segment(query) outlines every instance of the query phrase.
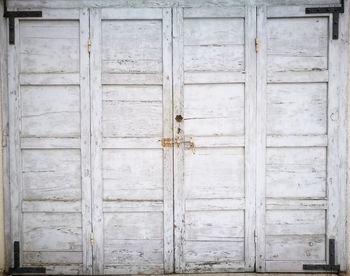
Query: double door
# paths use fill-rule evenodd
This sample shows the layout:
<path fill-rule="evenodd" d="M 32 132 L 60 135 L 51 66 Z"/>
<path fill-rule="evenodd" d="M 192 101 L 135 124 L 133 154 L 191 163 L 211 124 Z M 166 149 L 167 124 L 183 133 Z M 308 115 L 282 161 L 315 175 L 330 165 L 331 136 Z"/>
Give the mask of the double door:
<path fill-rule="evenodd" d="M 345 187 L 345 104 L 344 61 L 338 53 L 345 51 L 345 24 L 340 24 L 340 40 L 332 40 L 330 15 L 305 15 L 305 6 L 275 7 L 243 6 L 239 7 L 177 8 L 152 8 L 44 10 L 42 19 L 16 19 L 16 45 L 9 45 L 9 99 L 11 242 L 20 241 L 22 266 L 45 266 L 48 273 L 83 274 L 120 274 L 190 272 L 282 271 L 303 272 L 303 264 L 325 264 L 329 262 L 328 239 L 336 239 L 336 261 L 344 267 L 344 212 L 342 203 Z"/>

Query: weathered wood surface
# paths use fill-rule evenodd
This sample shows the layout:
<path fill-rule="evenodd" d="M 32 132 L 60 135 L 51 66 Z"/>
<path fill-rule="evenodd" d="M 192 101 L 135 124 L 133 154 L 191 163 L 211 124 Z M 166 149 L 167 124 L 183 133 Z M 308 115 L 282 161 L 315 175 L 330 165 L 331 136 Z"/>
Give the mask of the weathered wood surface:
<path fill-rule="evenodd" d="M 93 200 L 96 210 L 93 224 L 94 234 L 98 235 L 96 247 L 97 257 L 94 262 L 95 273 L 114 273 L 118 274 L 141 273 L 161 273 L 173 271 L 173 242 L 172 233 L 173 229 L 172 218 L 173 211 L 172 186 L 172 149 L 163 149 L 160 143 L 161 137 L 172 137 L 172 121 L 171 117 L 172 83 L 171 10 L 167 9 L 97 9 L 93 11 L 92 30 L 93 60 L 97 67 L 91 67 L 93 77 L 96 82 L 91 90 L 94 95 L 92 111 L 95 117 L 92 127 L 94 134 L 93 156 L 97 158 L 92 169 L 95 176 L 93 192 L 99 199 Z"/>
<path fill-rule="evenodd" d="M 87 193 L 90 188 L 88 150 L 90 146 L 89 97 L 88 62 L 87 51 L 83 53 L 80 49 L 86 45 L 88 36 L 88 11 L 68 12 L 69 20 L 59 16 L 59 11 L 47 13 L 44 20 L 34 20 L 16 21 L 16 45 L 10 48 L 11 66 L 9 70 L 10 97 L 16 102 L 10 102 L 10 140 L 12 144 L 11 163 L 12 173 L 10 177 L 12 192 L 15 196 L 11 196 L 13 214 L 12 235 L 11 243 L 20 240 L 22 266 L 46 266 L 49 273 L 72 273 L 77 274 L 88 273 L 91 262 L 90 244 L 85 239 L 91 231 L 91 224 L 88 218 L 91 199 Z"/>
<path fill-rule="evenodd" d="M 55 2 L 42 0 L 9 0 L 9 7 L 22 9 L 29 8 L 73 8 L 90 7 L 94 8 L 98 7 L 131 8 L 147 8 L 152 7 L 156 8 L 163 7 L 194 7 L 198 8 L 203 7 L 215 7 L 219 8 L 226 7 L 235 7 L 245 5 L 281 5 L 303 5 L 307 4 L 312 5 L 330 5 L 339 4 L 340 0 L 256 0 L 252 1 L 242 0 L 148 0 L 144 1 L 136 0 L 92 0 L 56 0 Z"/>
<path fill-rule="evenodd" d="M 259 33 L 261 48 L 258 58 L 258 76 L 261 99 L 258 104 L 266 118 L 262 117 L 258 130 L 266 139 L 266 145 L 260 144 L 258 151 L 261 169 L 260 176 L 264 179 L 264 183 L 257 181 L 260 191 L 258 220 L 264 224 L 258 228 L 258 249 L 257 254 L 259 271 L 277 272 L 301 272 L 304 263 L 328 263 L 328 239 L 336 238 L 336 249 L 337 263 L 342 263 L 343 258 L 344 230 L 338 219 L 345 214 L 338 209 L 343 196 L 341 192 L 345 186 L 340 169 L 341 151 L 338 145 L 345 139 L 345 135 L 341 130 L 338 111 L 344 109 L 345 103 L 341 100 L 346 93 L 340 83 L 346 84 L 338 78 L 341 71 L 340 61 L 335 58 L 335 51 L 339 59 L 344 50 L 345 41 L 331 39 L 330 31 L 332 19 L 325 16 L 305 16 L 303 7 L 267 7 L 258 10 L 261 25 Z M 347 16 L 343 16 L 342 23 L 347 22 Z"/>
<path fill-rule="evenodd" d="M 20 240 L 22 249 L 21 256 L 24 265 L 45 266 L 52 274 L 121 274 L 189 272 L 227 272 L 256 271 L 301 272 L 304 263 L 328 263 L 328 238 L 336 238 L 337 262 L 344 268 L 344 230 L 345 144 L 346 63 L 339 53 L 346 53 L 347 16 L 341 15 L 340 40 L 330 40 L 331 19 L 328 15 L 304 15 L 305 6 L 339 2 L 322 0 L 248 1 L 158 1 L 79 1 L 79 7 L 94 7 L 66 10 L 60 8 L 78 6 L 77 1 L 56 0 L 53 10 L 53 2 L 37 0 L 9 0 L 9 8 L 33 8 L 46 7 L 43 18 L 38 20 L 16 20 L 16 46 L 9 46 L 9 113 L 10 155 L 11 241 Z M 160 139 L 178 137 L 182 143 L 177 147 L 161 147 Z M 183 121 L 174 121 L 175 115 L 182 115 Z M 88 50 L 89 37 L 92 43 L 90 54 Z M 190 146 L 191 138 L 195 146 L 195 153 Z M 260 44 L 255 48 L 256 35 Z"/>
<path fill-rule="evenodd" d="M 181 114 L 185 120 L 175 123 L 174 128 L 175 135 L 188 142 L 175 148 L 175 253 L 175 271 L 179 273 L 184 272 L 211 272 L 253 270 L 254 258 L 254 193 L 252 187 L 254 180 L 254 162 L 253 147 L 254 131 L 248 130 L 245 126 L 254 126 L 255 63 L 254 34 L 255 18 L 254 9 L 242 8 L 224 12 L 220 9 L 179 9 L 174 10 L 174 73 L 178 76 L 174 81 L 174 116 Z M 191 137 L 196 147 L 194 154 L 189 147 Z"/>

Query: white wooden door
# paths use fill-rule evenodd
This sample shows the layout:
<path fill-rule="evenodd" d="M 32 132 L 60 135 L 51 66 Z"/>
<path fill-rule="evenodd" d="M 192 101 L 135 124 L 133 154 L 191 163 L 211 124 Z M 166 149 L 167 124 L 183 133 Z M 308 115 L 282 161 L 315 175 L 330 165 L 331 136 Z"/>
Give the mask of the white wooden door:
<path fill-rule="evenodd" d="M 335 239 L 335 264 L 341 264 L 341 269 L 345 270 L 345 211 L 346 161 L 345 157 L 346 145 L 346 58 L 347 21 L 344 15 L 340 16 L 338 40 L 332 39 L 332 17 L 327 14 L 305 15 L 305 6 L 263 7 L 258 9 L 258 37 L 260 41 L 260 50 L 258 54 L 257 91 L 258 142 L 257 187 L 257 270 L 273 272 L 303 272 L 303 264 L 329 264 L 328 245 L 329 239 Z"/>
<path fill-rule="evenodd" d="M 92 49 L 91 50 L 92 142 L 93 228 L 94 236 L 94 274 L 132 274 L 145 273 L 149 274 L 169 272 L 173 271 L 173 224 L 172 147 L 163 148 L 160 142 L 162 137 L 172 137 L 172 96 L 171 9 L 92 9 L 90 20 Z"/>
<path fill-rule="evenodd" d="M 14 241 L 20 241 L 22 266 L 44 266 L 49 274 L 136 274 L 257 271 L 262 272 L 302 272 L 304 264 L 328 264 L 328 239 L 336 240 L 336 262 L 345 271 L 345 193 L 346 81 L 347 19 L 345 15 L 340 16 L 338 41 L 332 39 L 332 15 L 305 15 L 305 6 L 256 6 L 250 0 L 247 6 L 188 8 L 107 8 L 43 10 L 43 19 L 15 19 L 16 45 L 9 45 L 9 141 L 10 159 L 11 235 L 10 247 Z M 174 143 L 170 147 L 161 145 L 163 137 Z"/>
<path fill-rule="evenodd" d="M 173 14 L 174 52 L 173 60 L 174 66 L 174 138 L 180 142 L 180 146 L 174 146 L 175 212 L 175 272 L 212 272 L 253 271 L 255 251 L 254 246 L 254 229 L 255 197 L 254 187 L 255 163 L 254 153 L 255 125 L 255 26 L 255 7 L 236 7 L 227 9 L 220 8 L 198 9 L 175 9 Z"/>
<path fill-rule="evenodd" d="M 8 61 L 9 73 L 8 87 L 9 91 L 10 188 L 11 200 L 11 240 L 8 245 L 12 247 L 14 241 L 19 241 L 21 266 L 39 266 L 47 268 L 47 273 L 83 274 L 91 272 L 92 259 L 89 235 L 91 228 L 90 203 L 90 140 L 89 86 L 88 27 L 89 17 L 88 10 L 44 10 L 42 19 L 15 20 L 15 45 L 9 45 L 9 57 Z"/>

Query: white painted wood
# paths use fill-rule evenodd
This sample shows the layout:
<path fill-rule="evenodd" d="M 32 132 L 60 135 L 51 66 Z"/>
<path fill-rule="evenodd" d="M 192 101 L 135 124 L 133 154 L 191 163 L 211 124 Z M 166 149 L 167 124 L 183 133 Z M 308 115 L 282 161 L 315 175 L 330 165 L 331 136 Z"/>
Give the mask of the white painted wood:
<path fill-rule="evenodd" d="M 126 74 L 107 73 L 105 72 L 102 77 L 102 84 L 106 84 L 106 85 L 110 84 L 115 85 L 124 84 L 126 85 L 131 83 L 136 85 L 138 84 L 143 85 L 147 85 L 151 84 L 156 85 L 161 85 L 162 83 L 162 74 L 160 73 L 154 73 L 140 74 L 142 73 L 134 74 L 130 74 L 124 73 Z"/>
<path fill-rule="evenodd" d="M 92 94 L 92 117 L 97 116 L 92 122 L 93 144 L 92 159 L 96 158 L 92 168 L 95 179 L 93 185 L 93 199 L 96 206 L 93 223 L 96 255 L 94 261 L 94 273 L 169 273 L 173 272 L 173 173 L 172 148 L 162 148 L 160 142 L 162 138 L 172 137 L 172 72 L 171 9 L 93 9 L 91 13 L 91 26 L 92 50 L 91 54 Z"/>
<path fill-rule="evenodd" d="M 255 70 L 255 8 L 240 8 L 236 10 L 232 8 L 222 13 L 222 9 L 185 9 L 179 8 L 174 10 L 174 21 L 173 25 L 174 45 L 174 116 L 179 115 L 184 117 L 183 122 L 174 121 L 174 135 L 182 141 L 179 147 L 175 146 L 175 183 L 175 271 L 179 273 L 190 272 L 211 272 L 252 271 L 254 267 L 255 245 L 254 247 L 255 203 L 254 183 L 255 171 L 255 99 L 256 95 Z M 190 138 L 194 142 L 196 149 L 193 153 L 189 145 Z"/>
<path fill-rule="evenodd" d="M 175 273 L 181 273 L 185 271 L 184 252 L 185 215 L 185 210 L 184 189 L 183 185 L 184 179 L 184 145 L 182 144 L 178 147 L 174 147 L 174 242 L 175 252 L 174 256 L 175 262 Z M 184 102 L 183 104 L 184 91 L 183 87 L 184 77 L 183 60 L 184 50 L 183 42 L 184 44 L 183 16 L 184 12 L 182 8 L 173 8 L 173 75 L 178 76 L 173 79 L 173 108 L 174 116 L 180 115 L 184 118 Z M 173 137 L 175 138 L 184 134 L 183 126 L 183 122 L 173 121 Z"/>
<path fill-rule="evenodd" d="M 50 212 L 54 213 L 58 212 L 65 213 L 65 212 L 70 213 L 80 213 L 82 208 L 81 207 L 81 203 L 79 200 L 75 201 L 47 201 L 33 200 L 31 201 L 23 201 L 22 204 L 22 211 L 25 213 L 33 213 L 37 212 L 40 213 L 45 212 L 50 213 Z"/>
<path fill-rule="evenodd" d="M 25 73 L 21 73 L 19 76 L 21 86 L 22 85 L 78 85 L 80 77 L 78 73 Z"/>
<path fill-rule="evenodd" d="M 21 43 L 21 52 L 19 57 L 21 61 L 21 73 L 75 73 L 79 72 L 79 49 L 79 21 L 71 21 L 47 20 L 44 25 L 40 20 L 27 21 L 22 21 L 20 25 L 20 30 L 21 35 L 20 39 Z M 53 39 L 55 42 L 51 43 Z"/>
<path fill-rule="evenodd" d="M 269 82 L 274 83 L 286 83 L 290 82 L 297 83 L 301 82 L 302 83 L 311 83 L 315 82 L 318 83 L 323 82 L 327 82 L 328 80 L 329 75 L 328 70 L 323 70 L 319 71 L 305 71 L 299 72 L 295 71 L 281 72 L 271 72 L 266 73 L 268 74 L 267 78 Z"/>
<path fill-rule="evenodd" d="M 49 137 L 53 138 L 64 137 L 78 137 L 80 133 L 80 90 L 79 86 L 34 86 L 21 86 L 21 106 L 22 128 L 21 133 L 22 137 Z"/>
<path fill-rule="evenodd" d="M 91 170 L 92 192 L 92 219 L 93 235 L 92 237 L 94 241 L 93 250 L 93 267 L 92 274 L 103 274 L 104 270 L 104 246 L 103 213 L 103 197 L 102 174 L 102 90 L 101 77 L 102 73 L 101 68 L 101 56 L 102 58 L 101 47 L 102 42 L 101 37 L 101 10 L 97 9 L 90 9 L 90 38 L 91 42 L 90 63 L 90 79 L 91 115 Z"/>
<path fill-rule="evenodd" d="M 74 148 L 78 150 L 81 146 L 80 138 L 43 138 L 39 137 L 37 138 L 22 138 L 21 141 L 21 148 L 24 149 L 50 149 L 55 148 L 70 149 Z"/>
<path fill-rule="evenodd" d="M 21 155 L 22 163 L 21 176 L 23 180 L 23 200 L 76 200 L 81 199 L 81 170 L 80 172 L 81 160 L 79 150 L 74 149 L 47 149 L 41 150 L 23 150 Z"/>
<path fill-rule="evenodd" d="M 194 84 L 184 86 L 184 102 L 185 114 L 184 130 L 187 136 L 214 136 L 227 136 L 244 135 L 244 121 L 245 93 L 244 84 L 209 84 L 203 85 Z M 215 91 L 215 97 L 213 97 L 213 91 Z M 209 101 L 206 99 L 212 99 Z"/>
<path fill-rule="evenodd" d="M 115 86 L 109 85 L 103 88 L 103 102 L 102 107 L 103 111 L 102 126 L 104 137 L 158 137 L 162 136 L 162 114 L 163 110 L 162 105 L 162 96 L 163 90 L 162 86 L 119 86 L 121 85 Z"/>
<path fill-rule="evenodd" d="M 326 178 L 327 172 L 326 167 L 327 153 L 325 147 L 300 147 L 302 148 L 296 147 L 292 148 L 268 148 L 266 151 L 266 196 L 276 198 L 276 197 L 289 198 L 325 198 L 327 189 L 326 186 Z"/>
<path fill-rule="evenodd" d="M 11 239 L 9 247 L 12 253 L 13 251 L 13 241 L 18 241 L 22 242 L 21 236 L 22 216 L 20 209 L 21 197 L 22 189 L 20 173 L 21 169 L 20 145 L 20 95 L 18 79 L 18 75 L 19 67 L 18 69 L 19 50 L 17 45 L 8 45 L 8 77 L 9 111 L 9 149 L 10 161 L 9 172 L 11 207 Z M 18 42 L 19 38 L 18 29 L 19 31 L 18 20 L 15 20 L 15 30 L 17 30 L 15 38 Z M 11 267 L 14 261 L 11 257 Z"/>
<path fill-rule="evenodd" d="M 159 8 L 158 9 L 154 8 L 148 8 L 150 9 L 145 8 L 141 9 L 136 8 L 132 9 L 123 8 L 115 9 L 112 8 L 108 9 L 102 9 L 101 14 L 102 18 L 106 19 L 113 19 L 117 18 L 121 20 L 125 20 L 136 19 L 140 20 L 143 19 L 162 19 L 163 17 L 163 10 Z"/>
<path fill-rule="evenodd" d="M 347 134 L 346 129 L 347 123 L 347 103 L 347 73 L 346 75 L 347 62 L 346 62 L 348 50 L 346 48 L 348 44 L 348 14 L 349 8 L 347 3 L 345 16 L 341 16 L 339 24 L 347 24 L 346 26 L 339 26 L 339 40 L 332 40 L 330 34 L 329 43 L 329 61 L 330 59 L 329 68 L 330 72 L 328 86 L 328 132 L 329 140 L 327 162 L 327 189 L 328 203 L 327 238 L 335 238 L 336 242 L 336 261 L 341 264 L 342 269 L 345 269 L 345 221 L 345 207 L 342 202 L 345 204 L 346 174 L 347 160 L 345 156 Z M 329 27 L 330 29 L 332 20 L 330 20 Z"/>
<path fill-rule="evenodd" d="M 276 272 L 303 272 L 302 264 L 325 264 L 329 262 L 328 249 L 328 240 L 333 237 L 336 241 L 336 263 L 344 267 L 344 225 L 340 224 L 340 216 L 345 216 L 340 202 L 344 202 L 345 174 L 341 167 L 346 163 L 343 155 L 345 134 L 345 117 L 340 120 L 340 113 L 345 116 L 345 75 L 341 76 L 346 67 L 344 61 L 346 40 L 332 40 L 332 17 L 327 15 L 305 15 L 304 10 L 305 6 L 276 7 L 258 8 L 258 24 L 260 44 L 260 54 L 258 54 L 258 107 L 266 117 L 261 119 L 261 130 L 266 126 L 266 143 L 257 154 L 265 153 L 259 169 L 262 177 L 258 177 L 257 187 L 264 187 L 258 200 L 266 205 L 257 206 L 257 219 L 261 224 L 258 234 L 257 266 L 261 271 Z M 259 88 L 266 92 L 266 101 L 259 105 Z M 342 35 L 346 34 L 345 26 Z M 343 145 L 340 151 L 339 142 Z M 348 20 L 346 15 L 343 20 Z"/>
<path fill-rule="evenodd" d="M 190 199 L 186 200 L 186 202 L 185 207 L 186 211 L 191 211 L 222 210 L 237 210 L 244 209 L 245 203 L 244 199 L 240 198 L 235 198 L 237 199 Z"/>
<path fill-rule="evenodd" d="M 184 83 L 186 84 L 211 83 L 215 84 L 216 83 L 243 83 L 245 79 L 245 73 L 246 72 L 243 71 L 239 72 L 185 72 L 184 75 Z"/>
<path fill-rule="evenodd" d="M 202 17 L 208 18 L 212 18 L 210 17 L 216 18 L 220 17 L 221 18 L 227 17 L 230 18 L 235 17 L 235 18 L 239 17 L 244 18 L 245 16 L 245 8 L 243 7 L 237 7 L 233 9 L 221 8 L 211 9 L 207 8 L 185 9 L 184 12 L 184 18 L 204 18 Z"/>
<path fill-rule="evenodd" d="M 16 20 L 16 44 L 8 55 L 12 66 L 9 70 L 9 83 L 14 83 L 10 93 L 9 114 L 13 117 L 10 122 L 12 148 L 10 165 L 17 177 L 12 179 L 15 196 L 11 196 L 13 215 L 12 237 L 9 241 L 11 248 L 14 241 L 20 241 L 21 266 L 42 266 L 46 263 L 49 272 L 60 274 L 69 271 L 75 274 L 89 273 L 92 259 L 89 242 L 91 222 L 90 207 L 92 197 L 88 194 L 91 188 L 87 171 L 90 167 L 89 161 L 90 155 L 89 150 L 90 146 L 89 59 L 87 50 L 89 14 L 87 9 L 68 11 L 62 18 L 63 10 L 47 11 L 42 19 Z M 70 255 L 78 256 L 73 263 L 67 263 L 67 259 L 61 257 Z M 42 253 L 49 251 L 48 256 Z"/>
<path fill-rule="evenodd" d="M 246 1 L 242 0 L 168 0 L 149 0 L 145 1 L 133 0 L 106 0 L 102 1 L 98 0 L 90 1 L 92 0 L 58 0 L 54 3 L 49 2 L 42 0 L 9 0 L 9 8 L 29 9 L 27 8 L 75 8 L 88 7 L 93 8 L 100 7 L 129 8 L 137 8 L 180 7 L 188 7 L 192 8 L 194 7 L 198 8 L 205 7 L 215 7 L 219 6 L 224 7 L 234 7 L 236 8 L 247 3 Z M 256 0 L 249 2 L 249 5 L 284 5 L 304 5 L 306 0 Z M 339 0 L 307 0 L 309 5 L 314 6 L 339 4 Z"/>
<path fill-rule="evenodd" d="M 173 194 L 174 196 L 173 175 L 173 148 L 163 148 L 163 179 L 164 193 L 163 197 L 164 207 L 164 213 L 163 220 L 164 228 L 163 232 L 164 246 L 164 269 L 165 273 L 174 273 L 174 216 L 174 201 Z M 173 131 L 172 126 L 173 118 L 173 105 L 172 98 L 173 100 L 172 82 L 173 78 L 172 55 L 172 13 L 171 9 L 163 9 L 163 19 L 162 24 L 163 28 L 162 32 L 163 48 L 163 136 L 168 137 L 173 137 Z"/>
<path fill-rule="evenodd" d="M 298 199 L 276 198 L 269 198 L 267 199 L 266 200 L 266 209 L 269 210 L 299 210 L 299 209 L 303 210 L 312 209 L 319 210 L 323 210 L 328 208 L 327 201 L 326 199 L 308 199 L 302 200 Z"/>
<path fill-rule="evenodd" d="M 184 0 L 110 1 L 78 1 L 55 0 L 55 10 L 50 2 L 38 0 L 9 0 L 10 8 L 32 8 L 45 7 L 42 19 L 16 21 L 16 46 L 9 46 L 9 72 L 10 174 L 12 210 L 12 240 L 20 240 L 24 247 L 21 257 L 26 265 L 46 265 L 49 274 L 115 274 L 252 271 L 256 265 L 256 271 L 301 272 L 303 263 L 327 263 L 327 238 L 336 238 L 337 262 L 345 269 L 345 213 L 344 209 L 346 154 L 346 65 L 348 14 L 341 15 L 340 40 L 332 40 L 330 34 L 332 18 L 327 15 L 304 15 L 305 5 L 335 4 L 337 0 L 195 1 Z M 179 146 L 162 148 L 159 140 L 172 137 L 184 142 Z M 181 123 L 172 119 L 179 114 L 185 118 Z M 195 153 L 190 149 L 190 138 L 195 143 Z M 88 37 L 92 41 L 90 57 L 88 53 Z M 258 54 L 254 44 L 256 35 L 259 40 Z M 64 9 L 79 6 L 93 9 Z"/>
<path fill-rule="evenodd" d="M 267 89 L 266 102 L 267 100 L 267 134 L 278 135 L 322 135 L 326 134 L 327 124 L 327 83 L 299 83 L 297 84 L 268 84 Z"/>
<path fill-rule="evenodd" d="M 9 170 L 10 166 L 9 137 L 9 109 L 8 111 L 9 104 L 8 81 L 8 62 L 7 23 L 6 17 L 0 20 L 0 36 L 3 38 L 0 43 L 0 82 L 1 104 L 1 111 L 2 145 L 2 171 L 3 197 L 3 203 L 4 213 L 3 225 L 5 241 L 4 244 L 4 269 L 7 271 L 11 264 L 12 257 L 11 252 L 12 245 L 10 245 L 11 237 L 11 209 L 10 186 L 10 179 Z M 4 5 L 0 5 L 0 13 L 3 13 Z"/>
<path fill-rule="evenodd" d="M 257 16 L 255 7 L 246 7 L 245 30 L 245 62 L 246 66 L 245 97 L 245 117 L 244 121 L 245 127 L 245 178 L 245 208 L 244 212 L 245 218 L 244 228 L 245 234 L 245 258 L 245 269 L 249 271 L 253 271 L 255 267 L 255 254 L 256 210 L 255 201 L 256 197 L 256 134 L 257 136 L 256 127 L 257 122 L 256 111 L 257 107 L 256 84 L 257 86 L 256 77 L 257 60 L 255 40 L 257 31 L 256 28 L 257 24 L 256 17 Z"/>
<path fill-rule="evenodd" d="M 89 19 L 90 15 L 88 9 L 82 9 L 80 12 L 80 113 L 81 118 L 80 123 L 81 131 L 80 129 L 81 155 L 81 182 L 82 200 L 81 205 L 83 234 L 82 232 L 83 240 L 83 273 L 88 274 L 92 274 L 92 246 L 90 242 L 92 227 L 91 205 L 92 201 L 91 188 L 91 154 L 90 150 L 91 140 L 90 129 L 91 125 L 90 116 L 90 109 L 91 105 L 90 100 L 90 76 L 88 43 L 90 34 L 89 31 Z"/>
<path fill-rule="evenodd" d="M 268 147 L 326 147 L 328 144 L 328 139 L 327 135 L 267 135 L 266 140 L 267 138 L 267 142 L 266 142 Z"/>
<path fill-rule="evenodd" d="M 337 74 L 339 78 L 340 91 L 339 100 L 340 105 L 339 108 L 339 119 L 338 134 L 339 138 L 338 151 L 338 156 L 340 164 L 339 171 L 339 196 L 338 201 L 339 205 L 338 236 L 338 261 L 340 264 L 342 272 L 346 270 L 347 259 L 346 234 L 346 221 L 348 217 L 345 206 L 346 204 L 346 194 L 348 177 L 346 171 L 348 165 L 347 158 L 347 132 L 348 126 L 347 111 L 348 93 L 349 85 L 347 81 L 347 75 L 349 68 L 349 64 L 345 61 L 348 60 L 349 34 L 349 13 L 350 7 L 348 1 L 344 6 L 345 12 L 340 18 L 341 27 L 340 28 L 339 52 L 341 53 L 338 57 L 338 62 L 339 62 Z"/>
<path fill-rule="evenodd" d="M 266 83 L 267 75 L 266 68 L 267 64 L 266 55 L 267 48 L 266 43 L 266 19 L 266 6 L 257 7 L 257 37 L 259 44 L 259 49 L 257 55 L 257 102 L 256 119 L 257 117 L 256 126 L 256 142 L 257 140 L 256 149 L 256 181 L 256 234 L 256 272 L 265 272 L 266 268 L 265 259 L 265 212 L 266 205 L 265 198 L 265 180 L 266 144 Z"/>

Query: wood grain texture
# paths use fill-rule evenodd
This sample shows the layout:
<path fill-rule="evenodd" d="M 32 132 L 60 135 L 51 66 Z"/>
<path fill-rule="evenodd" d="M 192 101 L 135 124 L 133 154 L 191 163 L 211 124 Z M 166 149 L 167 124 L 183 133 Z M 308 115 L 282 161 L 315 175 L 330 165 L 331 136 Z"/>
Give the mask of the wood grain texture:
<path fill-rule="evenodd" d="M 149 0 L 140 2 L 139 0 L 105 0 L 102 2 L 99 0 L 59 0 L 55 3 L 47 2 L 44 0 L 9 0 L 9 8 L 23 8 L 21 9 L 30 8 L 76 8 L 87 7 L 94 8 L 99 7 L 128 8 L 141 8 L 178 7 L 201 8 L 210 8 L 214 7 L 219 8 L 225 7 L 238 8 L 244 4 L 252 6 L 259 5 L 265 5 L 270 6 L 283 5 L 281 6 L 290 5 L 294 6 L 297 5 L 305 5 L 305 0 L 256 0 L 247 2 L 246 0 Z M 339 0 L 307 0 L 308 5 L 314 6 L 325 5 L 339 4 Z"/>
<path fill-rule="evenodd" d="M 77 1 L 9 0 L 10 9 L 44 7 L 42 19 L 16 20 L 16 45 L 9 47 L 8 67 L 9 139 L 9 181 L 11 205 L 11 228 L 8 250 L 16 239 L 21 242 L 21 259 L 25 265 L 46 267 L 49 274 L 142 274 L 226 272 L 303 272 L 302 264 L 324 264 L 328 262 L 328 238 L 336 238 L 336 261 L 345 270 L 345 244 L 346 118 L 346 55 L 348 44 L 348 12 L 340 16 L 340 40 L 331 40 L 332 15 L 305 15 L 305 6 L 339 4 L 339 0 L 215 0 Z M 173 148 L 161 146 L 161 138 L 178 138 L 182 142 Z M 175 115 L 181 115 L 185 120 L 176 122 Z M 191 150 L 190 141 L 194 141 L 195 151 Z M 92 42 L 90 55 L 88 47 L 89 38 Z"/>
<path fill-rule="evenodd" d="M 60 21 L 48 20 L 46 21 L 23 21 L 20 25 L 20 42 L 21 52 L 20 56 L 21 72 L 26 73 L 46 73 L 50 72 L 55 73 L 74 73 L 79 72 L 79 21 Z"/>

